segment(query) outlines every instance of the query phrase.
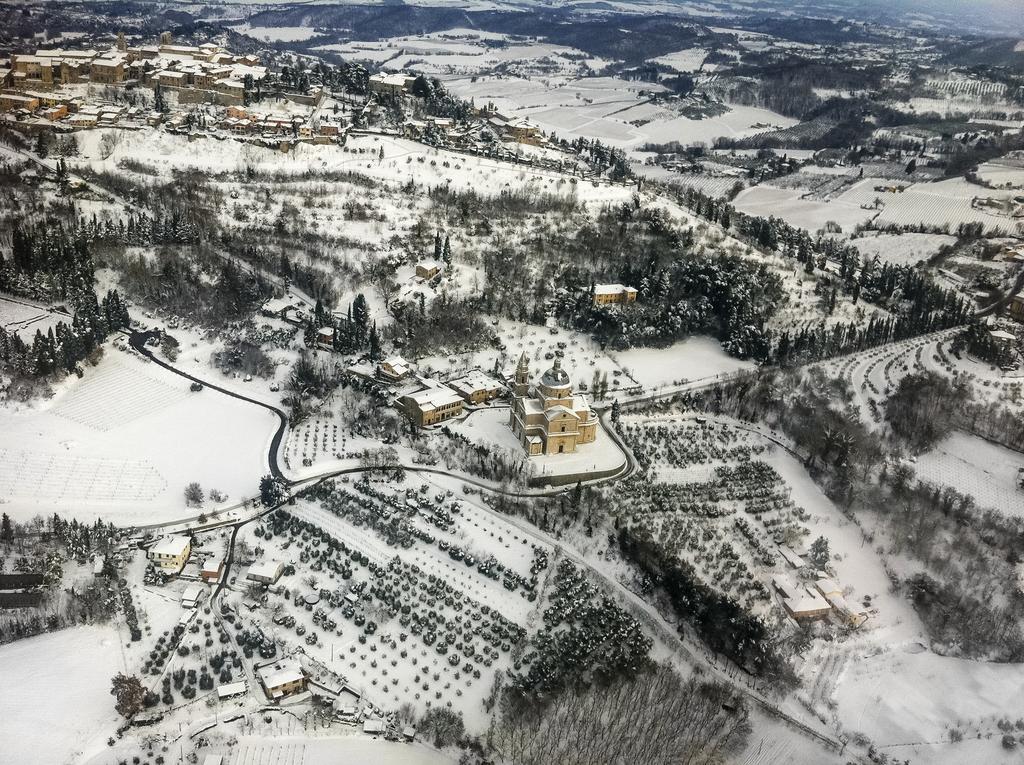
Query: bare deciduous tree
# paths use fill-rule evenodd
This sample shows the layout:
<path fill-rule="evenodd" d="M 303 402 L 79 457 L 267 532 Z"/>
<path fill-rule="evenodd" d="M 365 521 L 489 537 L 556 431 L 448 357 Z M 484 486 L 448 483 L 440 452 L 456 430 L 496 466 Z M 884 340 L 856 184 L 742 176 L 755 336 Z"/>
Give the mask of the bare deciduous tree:
<path fill-rule="evenodd" d="M 596 765 L 629 762 L 646 763 L 650 765 L 708 765 L 723 761 L 729 752 L 743 743 L 748 731 L 747 712 L 741 698 L 728 685 L 692 678 L 684 680 L 668 666 L 659 666 L 649 672 L 602 687 L 589 687 L 566 690 L 545 707 L 517 703 L 506 697 L 501 722 L 497 725 L 493 742 L 502 759 L 522 765 Z"/>

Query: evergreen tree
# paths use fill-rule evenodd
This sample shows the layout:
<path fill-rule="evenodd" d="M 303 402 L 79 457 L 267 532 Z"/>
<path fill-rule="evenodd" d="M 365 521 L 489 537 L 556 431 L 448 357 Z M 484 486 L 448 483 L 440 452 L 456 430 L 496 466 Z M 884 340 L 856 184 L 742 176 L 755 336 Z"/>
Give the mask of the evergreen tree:
<path fill-rule="evenodd" d="M 8 514 L 3 513 L 2 518 L 0 521 L 0 541 L 10 545 L 14 540 L 15 536 L 12 522 Z"/>
<path fill-rule="evenodd" d="M 40 131 L 37 135 L 35 146 L 35 153 L 42 159 L 48 158 L 49 150 L 49 143 L 48 136 L 46 131 Z"/>
<path fill-rule="evenodd" d="M 379 335 L 377 330 L 376 323 L 374 323 L 371 328 L 369 335 L 369 353 L 372 360 L 379 360 L 381 357 L 381 344 Z"/>

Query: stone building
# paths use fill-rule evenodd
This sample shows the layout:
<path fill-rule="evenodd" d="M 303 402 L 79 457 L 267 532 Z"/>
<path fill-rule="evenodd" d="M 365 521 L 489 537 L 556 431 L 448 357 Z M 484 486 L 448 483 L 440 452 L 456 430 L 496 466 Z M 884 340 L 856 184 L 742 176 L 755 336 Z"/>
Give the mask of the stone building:
<path fill-rule="evenodd" d="M 571 380 L 561 365 L 560 359 L 555 359 L 551 368 L 546 371 L 534 385 L 529 385 L 529 365 L 524 351 L 519 360 L 514 377 L 514 392 L 509 425 L 529 455 L 573 453 L 579 445 L 594 442 L 597 432 L 597 416 L 582 395 L 573 393 Z"/>

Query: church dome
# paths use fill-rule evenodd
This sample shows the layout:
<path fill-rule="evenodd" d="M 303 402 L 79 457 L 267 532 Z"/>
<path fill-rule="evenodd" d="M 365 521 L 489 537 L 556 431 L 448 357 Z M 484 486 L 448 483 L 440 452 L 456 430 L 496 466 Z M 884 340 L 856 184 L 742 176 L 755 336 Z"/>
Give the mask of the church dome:
<path fill-rule="evenodd" d="M 550 388 L 562 388 L 570 385 L 570 380 L 568 375 L 561 367 L 561 360 L 556 358 L 552 367 L 543 374 L 540 381 L 540 385 Z"/>

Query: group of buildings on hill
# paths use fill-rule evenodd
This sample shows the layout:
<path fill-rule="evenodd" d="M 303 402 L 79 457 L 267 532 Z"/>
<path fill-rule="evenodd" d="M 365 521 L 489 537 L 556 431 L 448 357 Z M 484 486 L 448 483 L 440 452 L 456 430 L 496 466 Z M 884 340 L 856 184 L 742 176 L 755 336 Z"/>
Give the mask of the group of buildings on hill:
<path fill-rule="evenodd" d="M 35 91 L 51 91 L 65 86 L 87 83 L 118 86 L 132 84 L 193 92 L 192 101 L 228 104 L 242 103 L 247 84 L 263 79 L 267 74 L 258 57 L 251 55 L 235 55 L 212 43 L 195 46 L 174 45 L 166 33 L 158 45 L 129 47 L 120 35 L 115 47 L 107 50 L 87 49 L 82 50 L 58 48 L 40 49 L 31 54 L 13 54 L 8 66 L 0 68 L 0 84 L 14 92 Z"/>

